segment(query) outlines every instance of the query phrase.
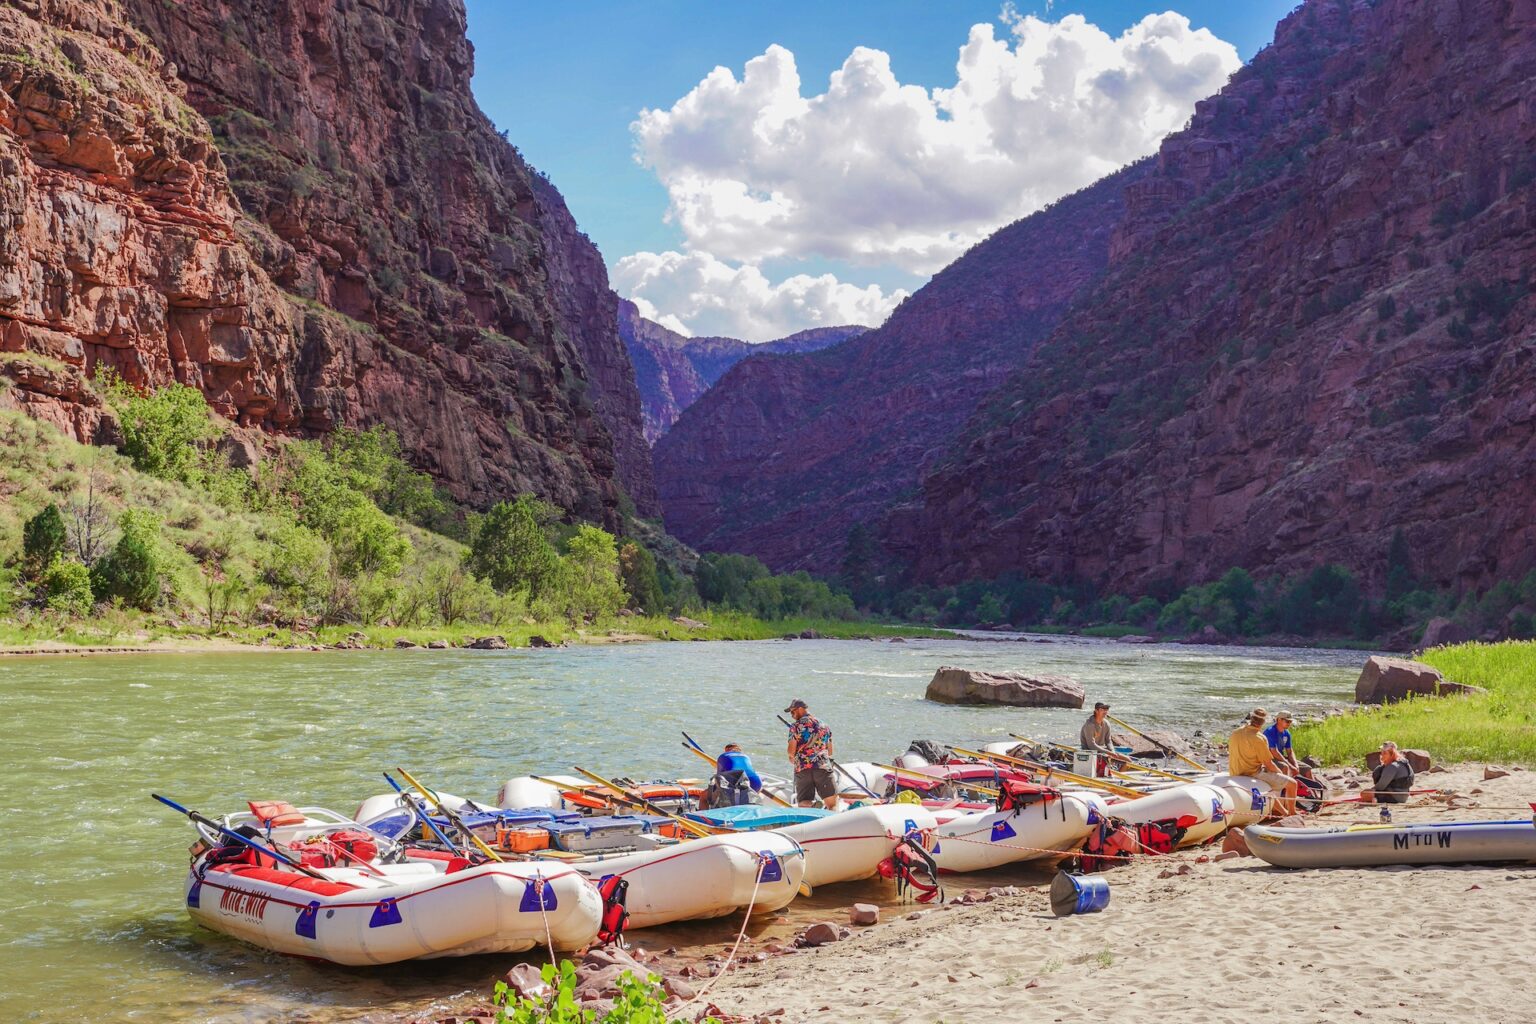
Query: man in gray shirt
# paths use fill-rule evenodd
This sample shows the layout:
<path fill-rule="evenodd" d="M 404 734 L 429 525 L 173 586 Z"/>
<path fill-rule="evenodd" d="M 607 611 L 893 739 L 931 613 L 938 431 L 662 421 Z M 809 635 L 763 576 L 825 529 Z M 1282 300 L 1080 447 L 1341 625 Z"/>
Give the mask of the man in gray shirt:
<path fill-rule="evenodd" d="M 1083 750 L 1095 751 L 1100 755 L 1097 759 L 1096 774 L 1102 776 L 1106 771 L 1110 758 L 1120 759 L 1115 756 L 1111 734 L 1110 726 L 1107 720 L 1108 704 L 1101 701 L 1096 703 L 1092 714 L 1085 722 L 1080 732 L 1079 747 Z"/>

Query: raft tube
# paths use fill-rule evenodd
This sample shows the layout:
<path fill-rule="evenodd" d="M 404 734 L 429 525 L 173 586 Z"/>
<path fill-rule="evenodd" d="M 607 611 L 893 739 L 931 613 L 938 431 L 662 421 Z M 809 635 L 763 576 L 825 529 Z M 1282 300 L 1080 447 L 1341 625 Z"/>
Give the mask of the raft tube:
<path fill-rule="evenodd" d="M 1357 867 L 1516 862 L 1536 862 L 1536 823 L 1529 819 L 1497 821 L 1471 821 L 1382 825 L 1370 824 L 1326 827 L 1284 828 L 1256 825 L 1243 829 L 1250 852 L 1273 866 L 1294 868 Z"/>

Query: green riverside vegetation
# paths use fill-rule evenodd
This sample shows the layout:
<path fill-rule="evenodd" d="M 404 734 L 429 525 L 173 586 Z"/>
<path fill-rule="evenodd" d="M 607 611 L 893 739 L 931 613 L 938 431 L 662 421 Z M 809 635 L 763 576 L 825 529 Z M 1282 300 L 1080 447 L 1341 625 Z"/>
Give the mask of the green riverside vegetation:
<path fill-rule="evenodd" d="M 1488 633 L 1517 638 L 1536 638 L 1536 570 L 1519 581 L 1502 581 L 1485 592 L 1434 590 L 1417 577 L 1409 546 L 1400 530 L 1392 538 L 1382 560 L 1383 592 L 1374 596 L 1348 567 L 1328 564 L 1291 577 L 1256 578 L 1242 567 L 1233 567 L 1214 581 L 1180 588 L 1168 582 L 1140 595 L 1105 593 L 1090 583 L 1050 583 L 1014 574 L 940 587 L 898 585 L 899 573 L 882 564 L 879 545 L 865 526 L 855 525 L 849 533 L 842 579 L 859 607 L 899 620 L 955 627 L 984 627 L 1006 623 L 1027 631 L 1076 633 L 1104 637 L 1151 633 L 1180 638 L 1209 630 L 1232 640 L 1294 637 L 1341 646 L 1370 647 L 1373 640 L 1396 636 L 1407 646 L 1419 638 L 1430 618 L 1447 617 L 1470 637 Z"/>
<path fill-rule="evenodd" d="M 1299 753 L 1314 756 L 1327 763 L 1359 763 L 1365 754 L 1377 750 L 1383 741 L 1392 740 L 1401 747 L 1427 750 L 1438 762 L 1473 761 L 1536 766 L 1536 641 L 1509 641 L 1497 643 L 1472 643 L 1434 648 L 1420 654 L 1417 659 L 1439 670 L 1447 680 L 1483 687 L 1488 693 L 1449 697 L 1421 697 L 1298 726 L 1294 742 Z"/>
<path fill-rule="evenodd" d="M 515 646 L 540 635 L 551 642 L 616 635 L 722 639 L 764 638 L 812 630 L 827 637 L 902 631 L 860 622 L 848 597 L 803 573 L 775 577 L 756 560 L 732 555 L 697 556 L 669 540 L 657 524 L 627 519 L 623 538 L 591 524 L 568 521 L 563 511 L 529 494 L 499 503 L 481 515 L 459 508 L 403 460 L 398 438 L 384 428 L 336 431 L 322 440 L 283 442 L 253 467 L 233 469 L 219 451 L 220 427 L 195 389 L 179 385 L 142 392 L 109 375 L 96 384 L 122 424 L 120 450 L 84 446 L 18 412 L 0 411 L 0 449 L 8 454 L 0 483 L 0 645 L 23 646 L 43 641 L 90 645 L 128 645 L 167 637 L 210 638 L 274 645 L 354 643 L 379 646 L 502 635 Z"/>

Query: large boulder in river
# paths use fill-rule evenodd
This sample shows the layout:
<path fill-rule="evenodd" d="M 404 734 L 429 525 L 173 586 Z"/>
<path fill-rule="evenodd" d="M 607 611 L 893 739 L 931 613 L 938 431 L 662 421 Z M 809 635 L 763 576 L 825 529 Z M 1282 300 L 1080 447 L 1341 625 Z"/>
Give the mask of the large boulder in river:
<path fill-rule="evenodd" d="M 1374 656 L 1368 659 L 1356 684 L 1355 701 L 1361 704 L 1382 704 L 1400 701 L 1411 695 L 1438 696 L 1484 692 L 1481 688 L 1444 680 L 1439 671 L 1428 665 L 1415 661 Z"/>
<path fill-rule="evenodd" d="M 1047 675 L 1030 675 L 1018 672 L 989 672 L 945 666 L 938 669 L 928 686 L 925 696 L 929 700 L 952 704 L 999 704 L 1017 706 L 1039 706 L 1077 708 L 1084 707 L 1085 692 L 1081 684 L 1068 677 Z"/>
<path fill-rule="evenodd" d="M 1171 730 L 1147 729 L 1141 737 L 1112 729 L 1111 740 L 1116 747 L 1131 747 L 1131 756 L 1138 758 L 1148 758 L 1165 756 L 1165 750 L 1188 756 L 1193 754 L 1193 749 L 1185 738 L 1178 733 Z"/>

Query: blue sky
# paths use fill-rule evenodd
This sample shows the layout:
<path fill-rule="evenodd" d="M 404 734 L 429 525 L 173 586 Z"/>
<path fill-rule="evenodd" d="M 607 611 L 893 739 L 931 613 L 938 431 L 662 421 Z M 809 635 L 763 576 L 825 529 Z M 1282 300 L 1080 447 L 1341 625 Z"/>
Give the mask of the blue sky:
<path fill-rule="evenodd" d="M 771 284 L 791 274 L 830 274 L 853 285 L 913 289 L 951 255 L 943 242 L 912 243 L 910 236 L 928 229 L 851 225 L 849 250 L 804 228 L 815 212 L 802 209 L 799 224 L 744 238 L 755 212 L 737 211 L 745 221 L 714 225 L 697 209 L 688 227 L 667 221 L 670 173 L 671 199 L 687 204 L 687 184 L 701 173 L 727 180 L 747 179 L 749 195 L 826 193 L 826 170 L 799 183 L 783 168 L 756 181 L 752 172 L 700 165 L 699 133 L 728 130 L 731 115 L 721 106 L 692 128 L 672 122 L 653 131 L 650 168 L 635 162 L 636 138 L 630 127 L 645 107 L 666 112 L 720 65 L 742 79 L 744 66 L 776 44 L 789 52 L 807 98 L 827 91 L 828 77 L 860 46 L 889 54 L 889 71 L 902 87 L 954 88 L 957 54 L 973 24 L 990 23 L 1000 39 L 1008 36 L 1000 2 L 913 0 L 757 3 L 654 0 L 644 3 L 510 2 L 506 0 L 468 0 L 470 36 L 476 47 L 475 94 L 482 108 L 536 166 L 549 174 L 612 269 L 629 254 L 709 251 L 723 266 L 758 268 Z M 1056 23 L 1077 14 L 1115 38 L 1150 14 L 1172 9 L 1232 47 L 1243 62 L 1272 38 L 1274 23 L 1295 6 L 1294 0 L 1055 0 L 1016 0 L 1017 13 Z M 1039 196 L 991 214 L 1006 223 L 1050 194 L 1080 186 L 1075 178 L 1033 179 L 1048 172 L 1025 162 L 1004 187 L 1034 188 Z M 761 333 L 818 316 L 799 298 L 800 312 L 737 325 Z M 955 247 L 982 231 L 989 211 L 973 210 L 974 200 L 955 200 L 979 219 L 951 242 Z M 684 292 L 656 285 L 656 299 L 682 306 Z M 689 329 L 714 327 L 721 316 L 696 311 Z M 909 211 L 922 202 L 893 191 L 890 208 Z M 652 266 L 631 271 L 626 278 L 637 291 L 642 271 L 669 273 Z M 1115 152 L 1083 154 L 1095 169 Z M 842 181 L 855 195 L 872 185 Z"/>

